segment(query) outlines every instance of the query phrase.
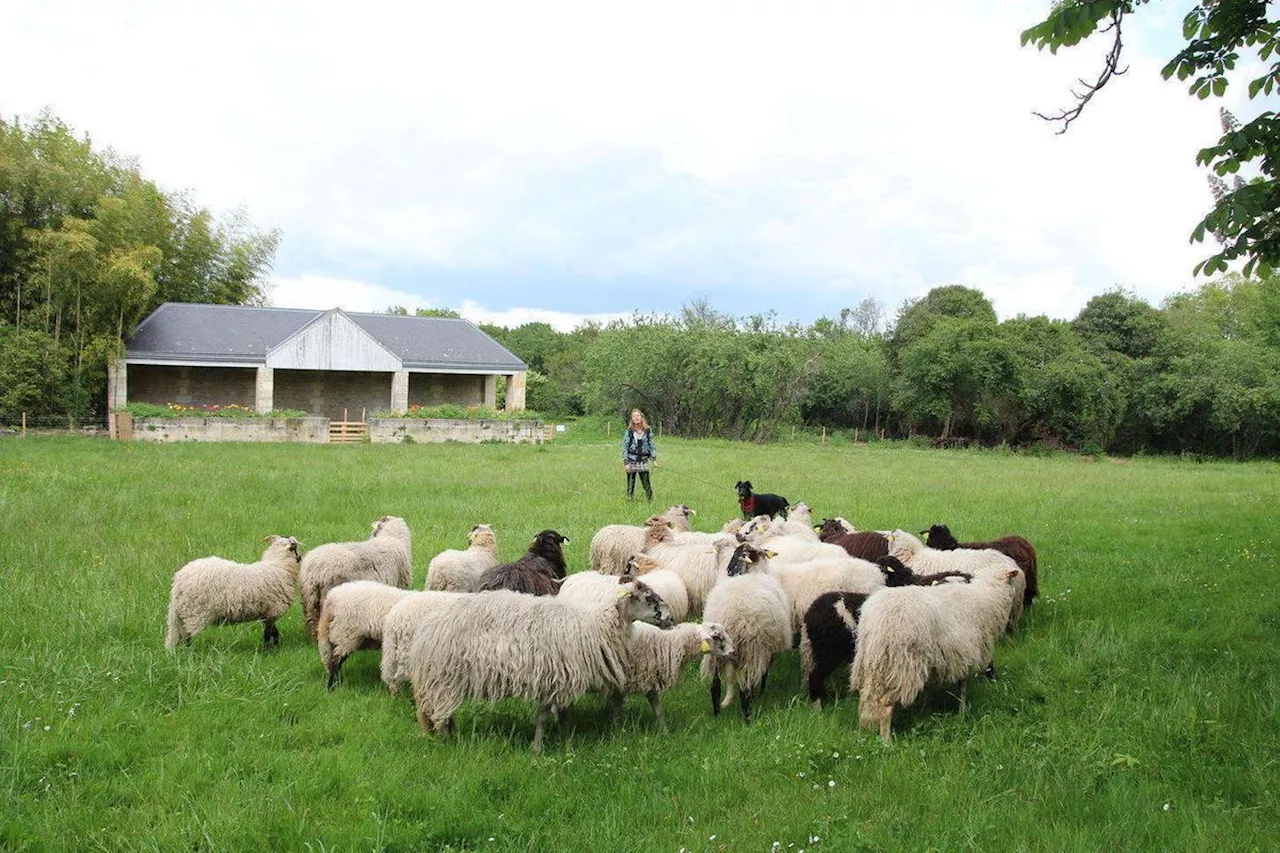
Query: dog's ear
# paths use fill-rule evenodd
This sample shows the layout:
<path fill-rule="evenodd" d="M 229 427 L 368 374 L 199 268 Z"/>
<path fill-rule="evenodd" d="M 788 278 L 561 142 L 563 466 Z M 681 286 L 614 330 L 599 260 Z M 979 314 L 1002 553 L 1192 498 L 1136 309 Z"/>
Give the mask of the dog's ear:
<path fill-rule="evenodd" d="M 750 481 L 744 481 L 742 485 L 743 485 L 743 487 L 749 490 L 753 487 Z"/>

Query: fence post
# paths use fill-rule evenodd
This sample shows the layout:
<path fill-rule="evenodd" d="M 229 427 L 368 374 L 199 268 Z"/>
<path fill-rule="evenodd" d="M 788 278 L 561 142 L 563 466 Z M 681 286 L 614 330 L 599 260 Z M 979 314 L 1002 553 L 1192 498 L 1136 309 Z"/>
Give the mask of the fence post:
<path fill-rule="evenodd" d="M 361 422 L 366 424 L 367 420 L 366 413 L 367 415 L 367 409 L 363 408 L 362 409 L 362 417 Z"/>
<path fill-rule="evenodd" d="M 827 434 L 827 430 L 826 426 L 823 426 L 822 431 L 822 438 L 821 443 L 824 445 L 828 443 Z"/>
<path fill-rule="evenodd" d="M 21 437 L 24 438 L 27 436 L 27 415 L 24 410 L 21 414 Z"/>

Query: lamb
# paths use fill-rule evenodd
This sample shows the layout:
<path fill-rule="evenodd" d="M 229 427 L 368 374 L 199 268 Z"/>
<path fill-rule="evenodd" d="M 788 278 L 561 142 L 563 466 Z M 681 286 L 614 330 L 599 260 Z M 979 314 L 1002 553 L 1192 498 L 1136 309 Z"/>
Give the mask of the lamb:
<path fill-rule="evenodd" d="M 346 581 L 366 579 L 404 588 L 410 587 L 412 558 L 411 533 L 403 518 L 392 516 L 383 516 L 372 524 L 371 538 L 365 541 L 330 543 L 313 548 L 303 557 L 299 578 L 307 634 L 314 640 L 317 636 L 319 613 L 324 597 L 331 588 Z"/>
<path fill-rule="evenodd" d="M 1014 560 L 1023 571 L 1026 579 L 1026 586 L 1023 596 L 1024 607 L 1030 607 L 1038 595 L 1037 553 L 1034 547 L 1026 538 L 1011 534 L 988 542 L 973 542 L 961 543 L 956 540 L 947 526 L 935 524 L 920 535 L 928 536 L 925 543 L 928 547 L 940 550 L 968 549 L 973 550 L 993 549 L 1005 554 Z"/>
<path fill-rule="evenodd" d="M 317 640 L 320 659 L 328 674 L 327 689 L 332 689 L 337 681 L 341 667 L 346 658 L 357 650 L 381 648 L 384 631 L 384 619 L 394 605 L 412 593 L 407 590 L 374 581 L 351 581 L 333 587 L 325 596 L 318 623 Z"/>
<path fill-rule="evenodd" d="M 661 596 L 671 609 L 675 622 L 683 622 L 689 613 L 689 596 L 687 587 L 680 575 L 669 569 L 663 568 L 661 563 L 648 555 L 636 554 L 630 557 L 627 564 L 627 576 L 640 577 L 657 593 Z"/>
<path fill-rule="evenodd" d="M 468 536 L 469 547 L 465 550 L 444 550 L 429 562 L 424 589 L 428 590 L 461 592 L 474 592 L 479 590 L 479 580 L 482 573 L 498 564 L 499 556 L 495 533 L 489 524 L 479 524 L 472 528 Z"/>
<path fill-rule="evenodd" d="M 601 527 L 593 537 L 590 548 L 590 566 L 592 570 L 608 574 L 622 575 L 628 556 L 643 549 L 645 526 L 614 524 Z M 672 522 L 673 530 L 686 533 L 691 530 L 689 518 L 696 513 L 687 506 L 680 504 L 671 507 L 659 517 Z"/>
<path fill-rule="evenodd" d="M 840 591 L 831 591 L 818 596 L 809 607 L 804 616 L 800 642 L 801 664 L 810 702 L 820 707 L 826 695 L 825 682 L 832 672 L 853 658 L 856 648 L 859 613 L 869 594 Z"/>
<path fill-rule="evenodd" d="M 767 493 L 753 493 L 751 481 L 740 481 L 734 485 L 739 495 L 739 505 L 745 519 L 749 519 L 761 514 L 773 517 L 780 516 L 786 519 L 788 502 L 785 497 L 779 495 Z"/>
<path fill-rule="evenodd" d="M 883 534 L 876 532 L 858 532 L 851 529 L 847 522 L 837 516 L 837 518 L 825 520 L 819 533 L 819 538 L 822 542 L 842 547 L 850 556 L 874 562 L 879 558 L 888 555 L 888 540 Z"/>
<path fill-rule="evenodd" d="M 450 601 L 470 595 L 469 593 L 455 593 L 435 591 L 409 592 L 389 610 L 383 622 L 382 640 L 381 679 L 392 695 L 398 693 L 400 683 L 410 680 L 408 658 L 412 640 L 421 621 L 426 614 Z"/>
<path fill-rule="evenodd" d="M 780 582 L 764 569 L 767 565 L 767 552 L 744 542 L 735 549 L 726 568 L 726 575 L 716 583 L 705 601 L 704 620 L 721 625 L 734 642 L 735 654 L 729 659 L 704 658 L 701 667 L 702 677 L 711 679 L 711 695 L 713 714 L 733 702 L 735 687 L 740 691 L 740 703 L 744 719 L 749 724 L 751 717 L 751 702 L 763 689 L 769 668 L 775 656 L 790 649 L 792 638 L 790 604 Z M 721 682 L 728 682 L 728 688 L 721 702 Z"/>
<path fill-rule="evenodd" d="M 859 718 L 861 726 L 879 730 L 881 740 L 888 744 L 891 736 L 891 720 L 894 707 L 910 705 L 930 681 L 948 685 L 960 681 L 962 707 L 965 693 L 964 680 L 975 671 L 990 666 L 994 645 L 1007 621 L 1011 606 L 1021 590 L 1014 582 L 1023 573 L 1016 566 L 977 576 L 972 583 L 943 583 L 925 587 L 913 586 L 881 590 L 863 602 L 857 628 L 858 639 L 850 676 L 850 688 L 860 691 Z"/>
<path fill-rule="evenodd" d="M 269 543 L 258 562 L 243 564 L 215 556 L 201 558 L 188 563 L 176 572 L 173 579 L 167 616 L 166 648 L 172 650 L 180 643 L 189 643 L 194 636 L 209 625 L 263 620 L 263 645 L 279 645 L 279 632 L 275 623 L 290 607 L 294 601 L 299 570 L 299 543 L 295 538 L 272 535 L 263 540 Z"/>
<path fill-rule="evenodd" d="M 543 530 L 537 534 L 529 546 L 526 554 L 513 563 L 498 565 L 485 571 L 480 577 L 479 591 L 488 591 L 505 589 L 536 596 L 555 596 L 559 590 L 560 583 L 566 576 L 566 565 L 561 544 L 569 542 L 568 538 L 553 530 Z"/>
<path fill-rule="evenodd" d="M 686 663 L 704 654 L 721 661 L 731 659 L 736 651 L 733 642 L 722 627 L 714 623 L 681 623 L 666 631 L 641 622 L 632 622 L 627 637 L 629 656 L 626 665 L 625 692 L 629 694 L 646 694 L 658 723 L 665 728 L 665 721 L 661 706 L 661 695 L 678 683 Z M 615 717 L 620 710 L 624 697 L 623 692 L 616 692 L 612 701 Z"/>
<path fill-rule="evenodd" d="M 1001 552 L 992 549 L 943 551 L 926 547 L 916 536 L 901 530 L 895 530 L 887 533 L 891 555 L 920 574 L 948 571 L 960 571 L 978 576 L 988 571 L 998 572 L 1009 567 L 1017 567 L 1016 562 Z M 1019 624 L 1024 608 L 1025 575 L 1020 571 L 1016 580 L 1017 594 L 1008 615 L 1006 630 L 1013 631 Z"/>
<path fill-rule="evenodd" d="M 590 691 L 620 691 L 626 689 L 627 632 L 630 622 L 643 619 L 663 627 L 672 625 L 669 609 L 643 582 L 637 581 L 607 605 L 589 605 L 553 597 L 530 596 L 505 590 L 457 598 L 432 611 L 421 620 L 410 650 L 409 662 L 418 722 L 424 733 L 453 729 L 453 715 L 466 698 L 491 701 L 517 697 L 537 703 L 539 710 L 532 746 L 534 754 L 541 754 L 545 724 L 553 712 L 566 708 Z"/>

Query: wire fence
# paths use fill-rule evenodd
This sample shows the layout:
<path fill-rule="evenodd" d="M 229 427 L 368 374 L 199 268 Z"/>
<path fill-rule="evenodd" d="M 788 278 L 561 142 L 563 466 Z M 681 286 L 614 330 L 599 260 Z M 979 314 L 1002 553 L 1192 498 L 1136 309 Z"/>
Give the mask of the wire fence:
<path fill-rule="evenodd" d="M 24 412 L 10 422 L 0 421 L 0 436 L 15 436 L 20 437 L 30 434 L 68 434 L 104 436 L 108 435 L 109 427 L 107 419 L 103 416 L 80 418 L 64 415 L 32 414 Z"/>

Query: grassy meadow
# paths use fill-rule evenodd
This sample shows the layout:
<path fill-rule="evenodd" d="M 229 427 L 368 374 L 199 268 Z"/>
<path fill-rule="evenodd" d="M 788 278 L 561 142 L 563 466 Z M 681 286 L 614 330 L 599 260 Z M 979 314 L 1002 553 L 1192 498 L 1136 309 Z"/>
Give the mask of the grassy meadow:
<path fill-rule="evenodd" d="M 173 654 L 162 647 L 171 575 L 186 561 L 212 554 L 253 562 L 267 533 L 293 534 L 308 546 L 363 537 L 381 514 L 404 515 L 414 532 L 415 587 L 438 550 L 462 547 L 473 523 L 493 523 L 504 559 L 515 559 L 537 530 L 551 526 L 567 534 L 570 571 L 585 567 L 591 534 L 604 523 L 642 521 L 652 507 L 626 501 L 616 442 L 570 434 L 544 446 L 126 444 L 72 436 L 0 440 L 0 850 L 28 850 L 879 851 L 1275 850 L 1280 842 L 1280 585 L 1276 578 L 1280 466 L 1143 459 L 1118 461 L 876 446 L 661 441 L 654 509 L 682 501 L 699 510 L 696 528 L 710 531 L 735 514 L 735 480 L 812 504 L 817 518 L 840 513 L 860 528 L 949 526 L 963 540 L 1020 532 L 1039 548 L 1042 598 L 997 650 L 998 682 L 971 681 L 966 716 L 945 691 L 896 716 L 892 746 L 857 728 L 856 696 L 816 713 L 803 701 L 796 652 L 776 663 L 752 726 L 744 726 L 736 708 L 716 719 L 694 669 L 664 701 L 671 731 L 658 730 L 643 697 L 631 697 L 619 725 L 609 725 L 598 697 L 587 697 L 549 732 L 544 756 L 530 755 L 534 708 L 519 701 L 463 705 L 453 741 L 420 735 L 408 696 L 389 697 L 378 680 L 378 652 L 356 653 L 331 693 L 296 606 L 282 621 L 280 650 L 263 653 L 260 624 L 210 628 Z"/>

